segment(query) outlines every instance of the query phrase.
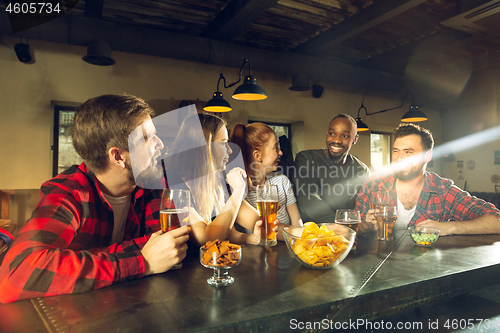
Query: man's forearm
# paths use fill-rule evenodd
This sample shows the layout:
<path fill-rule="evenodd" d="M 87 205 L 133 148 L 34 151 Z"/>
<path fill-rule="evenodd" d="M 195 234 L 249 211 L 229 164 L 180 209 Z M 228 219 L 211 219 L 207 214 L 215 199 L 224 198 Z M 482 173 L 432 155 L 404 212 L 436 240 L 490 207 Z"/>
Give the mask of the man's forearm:
<path fill-rule="evenodd" d="M 445 235 L 464 234 L 500 234 L 500 220 L 496 216 L 492 215 L 483 215 L 475 219 L 460 221 L 440 222 L 429 220 L 424 221 L 418 224 L 437 228 L 441 231 L 440 235 L 445 236 Z"/>
<path fill-rule="evenodd" d="M 496 216 L 490 215 L 484 215 L 477 218 L 471 220 L 463 221 L 451 221 L 454 228 L 452 229 L 454 234 L 496 234 L 500 233 L 500 220 Z"/>

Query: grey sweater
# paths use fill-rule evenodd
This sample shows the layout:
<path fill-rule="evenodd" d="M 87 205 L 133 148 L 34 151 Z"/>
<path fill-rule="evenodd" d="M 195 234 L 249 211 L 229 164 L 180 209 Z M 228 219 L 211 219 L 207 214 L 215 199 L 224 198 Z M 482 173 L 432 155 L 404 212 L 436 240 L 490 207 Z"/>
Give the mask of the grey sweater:
<path fill-rule="evenodd" d="M 333 162 L 327 155 L 324 149 L 316 149 L 299 152 L 295 160 L 294 181 L 297 199 L 301 217 L 304 223 L 310 221 L 319 222 L 334 222 L 335 213 L 337 209 L 354 208 L 357 194 L 370 174 L 369 168 L 355 156 L 348 154 L 345 165 L 339 165 Z"/>

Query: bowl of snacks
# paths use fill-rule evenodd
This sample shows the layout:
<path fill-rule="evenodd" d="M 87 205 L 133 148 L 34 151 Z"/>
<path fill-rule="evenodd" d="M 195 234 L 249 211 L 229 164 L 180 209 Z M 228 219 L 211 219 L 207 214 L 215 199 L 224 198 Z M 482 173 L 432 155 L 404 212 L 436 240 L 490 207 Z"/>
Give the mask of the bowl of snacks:
<path fill-rule="evenodd" d="M 228 275 L 228 270 L 231 268 L 238 265 L 241 259 L 241 246 L 229 243 L 229 241 L 222 241 L 217 240 L 208 242 L 200 248 L 200 262 L 203 266 L 214 270 L 213 276 L 206 280 L 208 284 L 216 287 L 223 286 L 229 286 L 234 282 L 234 278 Z"/>
<path fill-rule="evenodd" d="M 430 247 L 435 243 L 439 236 L 441 230 L 431 227 L 414 225 L 409 227 L 408 228 L 411 237 L 417 246 Z"/>
<path fill-rule="evenodd" d="M 306 222 L 303 227 L 290 226 L 283 229 L 284 238 L 288 248 L 293 256 L 303 265 L 309 268 L 318 269 L 328 269 L 334 267 L 343 261 L 350 251 L 355 241 L 356 232 L 345 226 L 334 223 L 325 223 L 318 225 L 313 222 Z"/>

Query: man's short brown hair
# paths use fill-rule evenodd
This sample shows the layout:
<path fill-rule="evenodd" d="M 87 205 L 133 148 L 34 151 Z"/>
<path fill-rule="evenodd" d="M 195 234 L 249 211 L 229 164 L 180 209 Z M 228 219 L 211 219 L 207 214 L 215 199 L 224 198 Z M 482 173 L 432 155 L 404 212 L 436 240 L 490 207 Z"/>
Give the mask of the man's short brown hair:
<path fill-rule="evenodd" d="M 430 131 L 412 123 L 401 123 L 394 132 L 394 140 L 400 137 L 403 137 L 414 134 L 421 137 L 422 148 L 427 151 L 432 149 L 434 145 L 434 141 L 432 135 Z"/>
<path fill-rule="evenodd" d="M 106 171 L 108 160 L 108 150 L 112 147 L 116 147 L 128 151 L 128 137 L 133 130 L 148 116 L 154 115 L 154 111 L 150 107 L 143 99 L 130 95 L 125 94 L 115 95 L 109 94 L 96 97 L 88 100 L 76 109 L 75 119 L 75 123 L 71 130 L 72 140 L 76 151 L 82 158 L 90 170 L 95 173 Z"/>

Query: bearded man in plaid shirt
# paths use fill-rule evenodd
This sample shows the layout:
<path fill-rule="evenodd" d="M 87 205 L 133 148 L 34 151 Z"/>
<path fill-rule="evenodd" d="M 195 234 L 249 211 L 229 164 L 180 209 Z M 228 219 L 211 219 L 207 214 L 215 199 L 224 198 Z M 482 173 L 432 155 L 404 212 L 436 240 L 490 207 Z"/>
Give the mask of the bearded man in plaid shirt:
<path fill-rule="evenodd" d="M 377 190 L 389 191 L 389 204 L 398 207 L 398 218 L 395 224 L 395 229 L 404 229 L 409 226 L 417 224 L 436 228 L 440 230 L 440 235 L 467 234 L 493 234 L 500 233 L 500 211 L 492 204 L 475 197 L 453 185 L 453 180 L 442 178 L 435 174 L 426 171 L 426 166 L 432 157 L 432 151 L 434 143 L 432 135 L 429 131 L 414 124 L 409 123 L 398 126 L 394 133 L 394 146 L 392 154 L 395 172 L 388 176 L 374 178 L 366 182 L 357 197 L 356 208 L 360 211 L 363 222 L 359 230 L 373 229 L 376 225 L 374 211 L 370 206 L 370 192 Z"/>
<path fill-rule="evenodd" d="M 186 256 L 190 227 L 186 226 L 164 233 L 160 230 L 159 221 L 160 191 L 143 189 L 136 185 L 141 182 L 158 181 L 158 158 L 164 145 L 157 136 L 151 117 L 153 110 L 141 99 L 128 95 L 104 95 L 89 100 L 77 108 L 72 136 L 75 149 L 84 161 L 80 166 L 74 166 L 42 185 L 40 192 L 40 200 L 33 214 L 16 237 L 0 268 L 0 302 L 5 303 L 25 299 L 62 294 L 86 292 L 152 274 L 166 272 Z M 142 155 L 151 157 L 138 162 L 144 169 L 135 180 L 133 174 L 129 151 L 134 147 L 145 150 Z M 142 143 L 127 140 L 136 127 L 141 127 L 143 134 Z"/>

